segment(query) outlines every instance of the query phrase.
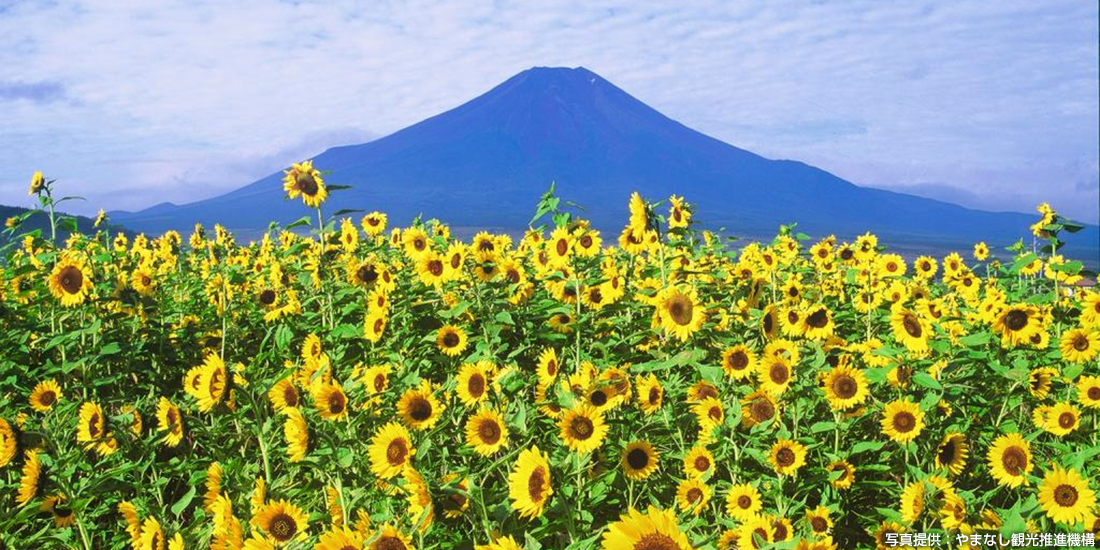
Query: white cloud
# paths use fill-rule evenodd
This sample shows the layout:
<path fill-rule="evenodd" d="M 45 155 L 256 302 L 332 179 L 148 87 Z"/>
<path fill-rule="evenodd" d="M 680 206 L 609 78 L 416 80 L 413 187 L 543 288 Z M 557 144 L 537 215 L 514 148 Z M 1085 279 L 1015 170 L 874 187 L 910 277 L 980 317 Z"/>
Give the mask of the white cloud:
<path fill-rule="evenodd" d="M 97 0 L 83 3 L 20 2 L 0 9 L 0 82 L 20 84 L 20 94 L 0 98 L 5 124 L 0 130 L 0 203 L 26 203 L 25 184 L 30 171 L 41 168 L 90 198 L 86 209 L 143 207 L 163 200 L 188 201 L 231 190 L 323 148 L 388 133 L 464 102 L 519 71 L 533 65 L 585 65 L 671 117 L 721 139 L 768 156 L 804 160 L 859 183 L 959 199 L 996 209 L 1028 210 L 1042 199 L 1083 220 L 1097 221 L 1098 80 L 1097 7 L 1094 2 L 1065 1 L 849 2 L 611 2 L 548 1 L 534 3 L 413 0 L 409 2 L 234 2 Z M 26 85 L 65 92 L 38 102 Z"/>

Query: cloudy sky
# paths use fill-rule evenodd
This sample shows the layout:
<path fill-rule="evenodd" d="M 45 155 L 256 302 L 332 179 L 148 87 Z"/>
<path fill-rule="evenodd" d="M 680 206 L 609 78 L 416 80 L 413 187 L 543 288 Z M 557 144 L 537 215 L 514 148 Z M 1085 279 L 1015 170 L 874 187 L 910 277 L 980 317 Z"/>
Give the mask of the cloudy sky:
<path fill-rule="evenodd" d="M 69 1 L 0 0 L 0 204 L 30 205 L 25 188 L 34 169 L 61 180 L 64 192 L 89 198 L 76 210 L 138 209 L 166 200 L 183 203 L 221 194 L 335 145 L 368 141 L 455 106 L 530 66 L 586 66 L 672 118 L 730 143 L 770 157 L 804 160 L 859 184 L 915 193 L 984 209 L 1029 211 L 1042 199 L 1068 214 L 1093 223 L 1100 218 L 1097 2 L 1077 0 L 958 0 L 937 2 L 817 1 L 509 1 L 161 1 Z"/>

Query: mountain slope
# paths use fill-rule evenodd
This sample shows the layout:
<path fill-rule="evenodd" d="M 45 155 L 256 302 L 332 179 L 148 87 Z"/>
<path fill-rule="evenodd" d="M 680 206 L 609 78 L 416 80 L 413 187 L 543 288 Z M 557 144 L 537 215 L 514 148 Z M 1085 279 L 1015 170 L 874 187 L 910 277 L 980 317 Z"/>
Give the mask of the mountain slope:
<path fill-rule="evenodd" d="M 801 162 L 768 159 L 709 137 L 671 120 L 587 69 L 534 68 L 516 75 L 478 98 L 383 138 L 365 144 L 332 148 L 313 158 L 317 168 L 331 171 L 327 182 L 352 185 L 353 189 L 332 194 L 325 208 L 330 213 L 342 208 L 386 211 L 396 223 L 406 223 L 418 214 L 444 219 L 455 226 L 524 229 L 539 195 L 555 180 L 561 196 L 591 208 L 586 214 L 600 228 L 615 231 L 624 223 L 626 198 L 633 189 L 654 200 L 677 193 L 698 206 L 698 219 L 708 226 L 756 236 L 772 234 L 779 223 L 797 221 L 806 233 L 849 235 L 871 229 L 883 236 L 941 244 L 967 244 L 979 240 L 1010 242 L 1025 235 L 1032 215 L 981 212 L 938 201 L 858 186 Z M 263 230 L 272 219 L 287 222 L 307 213 L 299 202 L 283 201 L 279 172 L 219 197 L 181 206 L 162 204 L 142 212 L 115 214 L 129 228 L 151 231 L 186 228 L 195 222 L 223 224 L 244 231 Z M 1073 240 L 1096 244 L 1095 226 Z"/>

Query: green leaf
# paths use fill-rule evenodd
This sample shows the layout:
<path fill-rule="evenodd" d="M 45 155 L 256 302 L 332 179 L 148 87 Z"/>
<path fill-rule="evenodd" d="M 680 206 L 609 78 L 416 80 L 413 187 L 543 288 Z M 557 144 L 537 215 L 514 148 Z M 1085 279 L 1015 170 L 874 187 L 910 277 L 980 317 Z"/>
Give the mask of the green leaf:
<path fill-rule="evenodd" d="M 942 385 L 927 372 L 921 371 L 913 375 L 913 380 L 919 385 L 928 388 L 938 390 L 942 390 Z"/>
<path fill-rule="evenodd" d="M 171 510 L 175 516 L 179 517 L 190 503 L 196 494 L 197 490 L 197 485 L 191 485 L 189 491 L 182 496 L 176 503 L 172 505 Z"/>
<path fill-rule="evenodd" d="M 286 226 L 285 229 L 288 230 L 298 227 L 304 226 L 311 227 L 312 216 L 304 216 Z"/>
<path fill-rule="evenodd" d="M 877 451 L 882 449 L 886 445 L 886 441 L 861 441 L 852 446 L 850 454 L 853 455 L 868 451 Z"/>

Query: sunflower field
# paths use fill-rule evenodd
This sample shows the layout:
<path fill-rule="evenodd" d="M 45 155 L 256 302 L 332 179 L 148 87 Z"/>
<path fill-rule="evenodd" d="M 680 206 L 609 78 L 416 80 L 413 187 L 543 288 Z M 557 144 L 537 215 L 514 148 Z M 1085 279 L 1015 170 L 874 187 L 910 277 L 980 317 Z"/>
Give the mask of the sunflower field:
<path fill-rule="evenodd" d="M 8 220 L 0 283 L 0 548 L 110 550 L 603 549 L 607 550 L 888 548 L 894 534 L 940 534 L 942 548 L 993 547 L 1015 534 L 1055 534 L 1080 547 L 1099 535 L 1100 293 L 1081 287 L 1082 265 L 1059 254 L 1063 236 L 1082 227 L 1041 204 L 1032 242 L 994 251 L 981 242 L 961 256 L 904 258 L 889 251 L 870 233 L 846 243 L 832 236 L 815 241 L 787 225 L 769 242 L 741 243 L 696 228 L 692 205 L 677 197 L 653 203 L 634 193 L 621 234 L 602 235 L 550 191 L 543 196 L 526 235 L 478 234 L 465 243 L 437 219 L 394 228 L 384 213 L 324 215 L 324 201 L 340 189 L 307 161 L 286 171 L 285 194 L 304 203 L 302 219 L 243 244 L 221 226 L 148 238 L 100 226 L 95 234 L 55 238 L 70 222 L 54 213 L 56 182 L 35 173 L 30 190 L 53 233 L 19 231 L 25 217 Z"/>

